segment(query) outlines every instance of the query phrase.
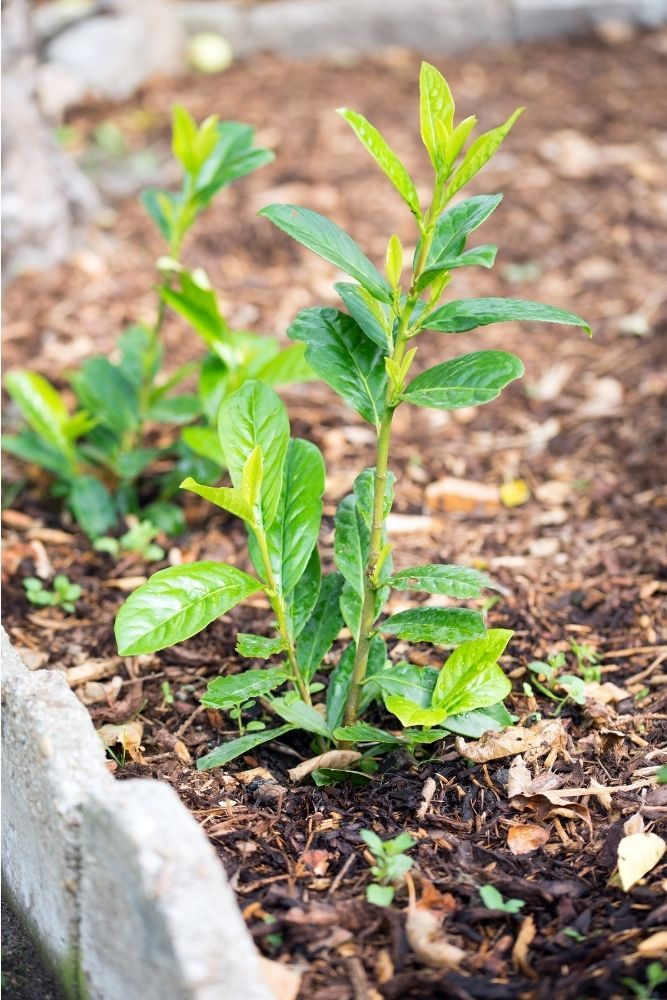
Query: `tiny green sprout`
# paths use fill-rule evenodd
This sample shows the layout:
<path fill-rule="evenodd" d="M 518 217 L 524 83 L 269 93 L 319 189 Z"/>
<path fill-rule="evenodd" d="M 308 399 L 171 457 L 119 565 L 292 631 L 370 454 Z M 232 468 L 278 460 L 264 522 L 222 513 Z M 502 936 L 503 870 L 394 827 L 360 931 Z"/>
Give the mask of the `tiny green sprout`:
<path fill-rule="evenodd" d="M 371 830 L 363 830 L 359 833 L 375 859 L 375 863 L 370 870 L 376 881 L 367 886 L 366 895 L 367 901 L 375 906 L 385 907 L 390 905 L 394 897 L 396 883 L 400 883 L 413 866 L 415 862 L 405 853 L 418 843 L 407 833 L 403 833 L 392 839 L 384 841 Z"/>
<path fill-rule="evenodd" d="M 59 606 L 69 613 L 74 613 L 77 601 L 81 595 L 83 589 L 77 584 L 71 583 L 65 574 L 57 574 L 53 580 L 53 590 L 45 589 L 43 582 L 37 578 L 31 577 L 24 579 L 23 583 L 28 601 L 33 604 L 43 606 Z"/>
<path fill-rule="evenodd" d="M 658 769 L 657 776 L 657 780 L 658 784 L 667 784 L 667 765 L 663 765 Z"/>
<path fill-rule="evenodd" d="M 667 970 L 660 961 L 650 962 L 646 969 L 646 984 L 641 984 L 635 978 L 626 977 L 621 980 L 623 984 L 627 986 L 639 1000 L 651 1000 L 658 995 L 656 992 L 657 988 L 667 982 Z"/>
<path fill-rule="evenodd" d="M 138 554 L 144 561 L 157 561 L 163 559 L 165 554 L 164 549 L 153 541 L 160 533 L 160 529 L 149 520 L 140 521 L 135 518 L 128 518 L 128 523 L 132 522 L 129 530 L 117 539 L 109 536 L 104 536 L 95 540 L 92 547 L 97 551 L 104 552 L 116 557 L 125 552 Z"/>
<path fill-rule="evenodd" d="M 525 901 L 517 898 L 512 898 L 505 900 L 501 893 L 492 885 L 480 886 L 478 891 L 484 905 L 487 909 L 502 911 L 511 914 L 517 914 L 525 905 Z"/>
<path fill-rule="evenodd" d="M 585 682 L 600 682 L 601 676 L 600 657 L 594 647 L 586 643 L 579 643 L 573 639 L 570 644 L 570 648 L 577 660 L 577 670 Z"/>
<path fill-rule="evenodd" d="M 586 940 L 586 936 L 573 927 L 568 927 L 564 929 L 563 934 L 578 943 L 582 942 Z"/>
<path fill-rule="evenodd" d="M 584 686 L 585 682 L 582 677 L 571 674 L 559 674 L 560 669 L 566 664 L 565 653 L 559 652 L 548 657 L 546 661 L 531 661 L 526 668 L 535 676 L 531 685 L 557 705 L 555 713 L 558 716 L 569 701 L 582 706 L 585 702 Z M 532 695 L 532 686 L 524 683 L 524 693 Z M 559 689 L 565 690 L 565 696 L 558 693 Z"/>
<path fill-rule="evenodd" d="M 172 705 L 174 702 L 174 696 L 172 691 L 171 686 L 168 680 L 163 680 L 161 687 L 164 705 Z"/>

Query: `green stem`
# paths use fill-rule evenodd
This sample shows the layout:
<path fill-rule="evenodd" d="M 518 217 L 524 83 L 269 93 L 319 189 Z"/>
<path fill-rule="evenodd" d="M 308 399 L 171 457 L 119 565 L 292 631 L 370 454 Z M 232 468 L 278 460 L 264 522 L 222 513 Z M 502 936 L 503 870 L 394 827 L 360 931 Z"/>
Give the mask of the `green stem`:
<path fill-rule="evenodd" d="M 285 644 L 287 657 L 292 673 L 292 679 L 297 688 L 302 699 L 308 706 L 312 704 L 309 688 L 301 672 L 297 659 L 294 641 L 288 626 L 286 608 L 283 595 L 276 582 L 271 563 L 266 535 L 261 527 L 255 525 L 255 532 L 262 559 L 267 587 L 266 593 L 276 618 L 279 633 Z"/>
<path fill-rule="evenodd" d="M 392 403 L 396 387 L 390 378 L 386 398 L 386 410 L 378 429 L 374 481 L 373 510 L 368 557 L 365 570 L 363 599 L 359 639 L 356 650 L 351 682 L 344 713 L 345 726 L 353 725 L 357 719 L 362 688 L 366 675 L 376 613 L 376 571 L 382 550 L 385 519 L 384 504 L 393 418 L 397 403 Z M 417 283 L 425 265 L 433 238 L 435 219 L 440 209 L 440 199 L 437 188 L 434 202 L 426 216 L 419 256 L 415 263 L 412 282 L 405 304 L 399 318 L 399 325 L 391 358 L 399 365 L 403 360 L 409 339 L 409 322 L 418 299 Z"/>

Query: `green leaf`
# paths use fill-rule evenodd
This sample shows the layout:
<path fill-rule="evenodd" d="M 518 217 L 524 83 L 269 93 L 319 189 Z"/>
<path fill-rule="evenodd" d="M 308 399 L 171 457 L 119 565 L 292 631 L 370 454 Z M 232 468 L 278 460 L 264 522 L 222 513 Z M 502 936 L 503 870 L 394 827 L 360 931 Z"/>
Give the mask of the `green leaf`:
<path fill-rule="evenodd" d="M 502 193 L 493 195 L 477 195 L 464 200 L 444 212 L 436 222 L 431 245 L 423 272 L 424 276 L 430 272 L 436 273 L 447 268 L 446 262 L 459 257 L 463 250 L 467 237 L 481 225 L 499 205 L 502 199 Z M 414 253 L 418 253 L 419 248 Z"/>
<path fill-rule="evenodd" d="M 75 453 L 70 439 L 64 428 L 71 417 L 66 404 L 55 388 L 42 376 L 37 373 L 28 371 L 12 371 L 5 377 L 5 386 L 9 394 L 18 407 L 29 426 L 39 437 L 65 457 L 69 465 L 75 465 Z"/>
<path fill-rule="evenodd" d="M 467 331 L 498 322 L 515 321 L 523 321 L 556 323 L 581 327 L 590 335 L 592 330 L 587 322 L 576 315 L 563 309 L 535 302 L 517 299 L 493 298 L 455 300 L 448 303 L 425 318 L 422 323 L 425 328 L 437 331 L 454 333 Z"/>
<path fill-rule="evenodd" d="M 183 394 L 178 396 L 161 398 L 152 404 L 146 415 L 146 419 L 151 421 L 178 424 L 190 422 L 201 415 L 201 405 L 198 397 L 193 394 Z"/>
<path fill-rule="evenodd" d="M 406 727 L 418 725 L 428 727 L 441 724 L 447 716 L 446 710 L 439 708 L 424 708 L 401 695 L 385 695 L 384 701 L 386 709 L 398 718 L 402 725 Z"/>
<path fill-rule="evenodd" d="M 341 724 L 351 682 L 357 645 L 352 641 L 344 650 L 337 664 L 328 679 L 326 699 L 326 719 L 328 727 L 332 731 Z"/>
<path fill-rule="evenodd" d="M 225 399 L 220 407 L 218 426 L 220 442 L 234 486 L 240 490 L 242 486 L 243 468 L 250 454 L 256 447 L 260 447 L 264 464 L 261 503 L 261 509 L 264 529 L 268 529 L 275 518 L 281 494 L 283 473 L 290 433 L 289 422 L 284 404 L 274 390 L 259 382 L 251 380 Z"/>
<path fill-rule="evenodd" d="M 334 557 L 337 568 L 356 593 L 362 597 L 364 591 L 365 571 L 370 539 L 370 532 L 358 509 L 356 496 L 351 494 L 346 496 L 340 501 L 335 516 Z"/>
<path fill-rule="evenodd" d="M 368 422 L 378 427 L 385 411 L 387 380 L 382 350 L 368 339 L 353 318 L 333 308 L 316 307 L 302 310 L 297 316 L 287 331 L 289 338 L 303 341 L 307 344 L 306 359 L 314 371 L 325 381 Z"/>
<path fill-rule="evenodd" d="M 271 358 L 262 364 L 253 375 L 259 380 L 269 385 L 282 385 L 290 383 L 310 381 L 314 379 L 314 372 L 305 359 L 306 345 L 297 343 L 279 351 Z"/>
<path fill-rule="evenodd" d="M 484 636 L 486 632 L 482 615 L 469 609 L 451 608 L 429 608 L 410 609 L 397 613 L 378 625 L 380 631 L 396 635 L 400 638 L 412 641 L 423 641 L 448 645 L 461 643 L 466 640 Z"/>
<path fill-rule="evenodd" d="M 350 283 L 340 282 L 333 285 L 353 318 L 367 337 L 382 348 L 384 353 L 391 348 L 391 332 L 393 324 L 393 318 L 388 306 L 377 300 L 361 286 Z"/>
<path fill-rule="evenodd" d="M 318 549 L 314 547 L 304 571 L 294 590 L 286 596 L 286 607 L 291 634 L 295 638 L 300 635 L 311 616 L 317 603 L 322 581 L 322 575 L 320 559 Z"/>
<path fill-rule="evenodd" d="M 325 484 L 325 473 L 324 460 L 316 445 L 302 439 L 291 439 L 284 466 L 282 490 L 274 521 L 266 535 L 270 558 L 277 584 L 283 595 L 291 593 L 302 576 L 318 538 L 322 514 L 322 500 Z"/>
<path fill-rule="evenodd" d="M 140 200 L 146 211 L 166 241 L 170 243 L 175 230 L 175 221 L 181 209 L 182 201 L 180 194 L 149 187 L 140 193 Z"/>
<path fill-rule="evenodd" d="M 479 886 L 479 894 L 486 908 L 492 910 L 498 910 L 509 913 L 517 913 L 525 905 L 525 901 L 518 899 L 509 899 L 505 901 L 501 893 L 492 885 Z"/>
<path fill-rule="evenodd" d="M 513 718 L 503 704 L 501 702 L 490 706 L 449 716 L 444 723 L 446 729 L 459 735 L 477 740 L 487 731 L 499 732 L 514 722 Z"/>
<path fill-rule="evenodd" d="M 272 730 L 266 730 L 250 733 L 231 741 L 224 743 L 206 755 L 197 760 L 196 765 L 198 770 L 207 770 L 227 764 L 232 760 L 249 752 L 264 743 L 277 739 L 299 727 L 288 724 Z"/>
<path fill-rule="evenodd" d="M 380 700 L 380 690 L 374 683 L 374 677 L 384 671 L 388 661 L 386 642 L 380 636 L 376 635 L 371 639 L 365 679 L 362 689 L 359 706 L 359 710 L 362 714 L 374 700 Z"/>
<path fill-rule="evenodd" d="M 79 371 L 72 375 L 71 382 L 78 399 L 87 410 L 95 415 L 100 423 L 119 435 L 136 427 L 139 421 L 139 404 L 136 386 L 127 380 L 118 367 L 112 364 L 105 357 L 95 357 L 87 360 Z"/>
<path fill-rule="evenodd" d="M 176 536 L 182 534 L 187 528 L 182 508 L 176 504 L 165 500 L 157 500 L 150 504 L 142 510 L 142 517 L 148 519 L 157 527 L 170 536 Z"/>
<path fill-rule="evenodd" d="M 425 708 L 430 707 L 433 691 L 437 682 L 439 672 L 435 669 L 427 666 L 421 667 L 408 663 L 400 663 L 388 667 L 373 676 L 372 682 L 384 695 L 404 697 L 420 707 Z"/>
<path fill-rule="evenodd" d="M 375 469 L 371 467 L 363 470 L 356 478 L 353 487 L 357 502 L 357 508 L 369 530 L 372 525 L 373 502 L 375 485 L 374 476 Z M 394 501 L 394 493 L 395 475 L 389 470 L 385 477 L 385 489 L 383 507 L 383 519 L 389 515 Z"/>
<path fill-rule="evenodd" d="M 97 479 L 92 476 L 77 476 L 72 482 L 68 496 L 68 503 L 77 522 L 86 535 L 91 538 L 96 538 L 108 531 L 115 525 L 118 515 L 113 498 L 104 485 Z"/>
<path fill-rule="evenodd" d="M 505 698 L 511 689 L 511 683 L 497 663 L 513 633 L 505 629 L 491 629 L 483 637 L 462 643 L 449 657 L 441 670 L 433 693 L 432 704 L 446 709 L 448 716 L 493 705 Z"/>
<path fill-rule="evenodd" d="M 478 137 L 468 149 L 463 161 L 454 174 L 445 191 L 445 196 L 448 200 L 477 174 L 495 153 L 515 122 L 522 113 L 525 108 L 519 108 L 510 116 L 504 124 Z"/>
<path fill-rule="evenodd" d="M 408 568 L 395 573 L 386 583 L 397 590 L 412 590 L 444 595 L 461 599 L 479 598 L 484 587 L 493 589 L 493 584 L 486 574 L 472 568 L 448 564 L 427 564 Z"/>
<path fill-rule="evenodd" d="M 222 487 L 210 487 L 197 483 L 192 477 L 188 477 L 180 484 L 180 488 L 190 491 L 247 522 L 251 523 L 253 519 L 253 511 L 242 495 L 241 491 L 234 488 Z"/>
<path fill-rule="evenodd" d="M 17 435 L 2 435 L 0 441 L 3 450 L 12 454 L 26 462 L 36 464 L 57 476 L 64 479 L 70 478 L 73 474 L 73 470 L 67 459 L 51 445 L 40 438 L 36 432 L 30 429 L 26 428 Z"/>
<path fill-rule="evenodd" d="M 155 339 L 151 331 L 144 324 L 135 324 L 126 329 L 118 339 L 117 344 L 121 357 L 118 367 L 122 375 L 136 387 L 152 381 L 156 375 L 161 364 L 163 351 L 161 346 Z"/>
<path fill-rule="evenodd" d="M 337 727 L 333 733 L 335 741 L 347 741 L 357 743 L 381 743 L 391 745 L 402 745 L 403 741 L 395 736 L 388 732 L 362 722 L 358 722 L 350 726 Z"/>
<path fill-rule="evenodd" d="M 219 710 L 226 710 L 242 704 L 249 699 L 261 697 L 267 694 L 285 682 L 288 676 L 284 669 L 278 667 L 273 669 L 251 670 L 229 676 L 219 676 L 209 682 L 206 691 L 201 698 L 202 705 Z"/>
<path fill-rule="evenodd" d="M 172 153 L 185 169 L 189 173 L 193 174 L 197 172 L 199 165 L 195 150 L 197 134 L 197 127 L 196 123 L 188 111 L 182 105 L 176 104 L 172 109 Z"/>
<path fill-rule="evenodd" d="M 285 641 L 281 638 L 274 638 L 244 633 L 237 633 L 236 651 L 243 656 L 256 658 L 267 659 L 284 651 L 285 647 Z"/>
<path fill-rule="evenodd" d="M 354 278 L 376 298 L 381 301 L 391 302 L 391 290 L 386 280 L 364 254 L 354 240 L 335 223 L 318 213 L 300 206 L 275 204 L 263 208 L 258 214 L 267 217 L 279 228 L 298 241 Z"/>
<path fill-rule="evenodd" d="M 121 607 L 116 619 L 115 632 L 120 655 L 135 655 L 156 651 L 182 641 L 196 634 L 221 615 L 246 598 L 260 590 L 262 586 L 259 581 L 232 566 L 214 562 L 196 562 L 191 564 L 175 566 L 159 571 L 133 593 Z"/>
<path fill-rule="evenodd" d="M 254 128 L 246 124 L 233 121 L 227 121 L 216 124 L 217 141 L 214 148 L 199 171 L 195 189 L 196 201 L 200 208 L 206 207 L 218 191 L 240 178 L 273 161 L 274 156 L 271 151 L 253 146 Z"/>
<path fill-rule="evenodd" d="M 322 716 L 315 708 L 298 699 L 289 696 L 281 698 L 273 698 L 270 703 L 274 711 L 288 722 L 308 732 L 330 739 L 331 733 Z"/>
<path fill-rule="evenodd" d="M 159 292 L 162 299 L 166 304 L 185 319 L 202 338 L 206 345 L 213 350 L 218 350 L 221 344 L 229 345 L 229 327 L 220 312 L 216 293 L 211 289 L 202 285 L 187 270 L 179 273 L 180 291 L 161 285 Z"/>
<path fill-rule="evenodd" d="M 182 432 L 181 436 L 186 445 L 196 454 L 218 465 L 221 469 L 225 469 L 225 457 L 220 445 L 217 430 L 213 428 L 204 426 L 186 427 Z"/>
<path fill-rule="evenodd" d="M 497 398 L 504 387 L 512 381 L 522 376 L 524 372 L 523 362 L 514 355 L 499 351 L 483 351 L 459 356 L 429 369 L 415 378 L 401 395 L 402 399 L 414 405 L 449 410 L 483 404 Z"/>
<path fill-rule="evenodd" d="M 343 582 L 342 576 L 336 572 L 323 577 L 318 599 L 312 614 L 301 634 L 297 648 L 297 662 L 305 680 L 309 681 L 313 676 L 338 635 L 343 624 L 339 603 Z"/>
<path fill-rule="evenodd" d="M 366 889 L 366 899 L 369 904 L 384 908 L 390 906 L 393 900 L 395 893 L 394 886 L 389 885 L 387 886 L 376 883 L 370 883 Z"/>
<path fill-rule="evenodd" d="M 447 134 L 451 132 L 455 107 L 451 92 L 446 80 L 438 70 L 427 62 L 422 62 L 420 76 L 420 118 L 422 139 L 437 173 L 444 162 L 445 151 L 440 141 L 437 123 L 441 122 Z"/>
<path fill-rule="evenodd" d="M 414 184 L 407 170 L 402 162 L 389 146 L 378 130 L 362 115 L 343 107 L 336 112 L 346 120 L 362 143 L 386 175 L 417 218 L 421 218 L 418 195 Z"/>

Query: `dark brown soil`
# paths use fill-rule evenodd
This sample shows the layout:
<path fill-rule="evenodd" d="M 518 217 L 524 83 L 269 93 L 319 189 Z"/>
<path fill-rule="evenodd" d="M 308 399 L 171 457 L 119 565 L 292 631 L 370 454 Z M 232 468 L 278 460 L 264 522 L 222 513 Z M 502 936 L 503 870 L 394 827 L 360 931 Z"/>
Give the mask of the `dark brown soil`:
<path fill-rule="evenodd" d="M 505 191 L 505 200 L 483 236 L 502 248 L 494 273 L 472 271 L 457 277 L 455 294 L 517 295 L 573 308 L 593 322 L 595 339 L 557 328 L 504 326 L 458 337 L 454 348 L 432 333 L 421 364 L 480 345 L 513 349 L 526 361 L 526 380 L 477 413 L 399 412 L 393 466 L 398 476 L 396 511 L 413 519 L 394 524 L 398 563 L 457 561 L 484 565 L 504 589 L 488 624 L 516 629 L 507 664 L 515 685 L 510 705 L 519 717 L 554 711 L 552 702 L 524 696 L 525 663 L 576 641 L 592 644 L 602 656 L 603 678 L 625 688 L 628 697 L 614 705 L 565 707 L 569 751 L 553 765 L 565 787 L 633 785 L 665 758 L 667 644 L 664 459 L 666 230 L 664 74 L 667 37 L 663 32 L 613 47 L 591 40 L 433 60 L 447 72 L 463 116 L 479 110 L 483 128 L 497 124 L 519 103 L 529 107 L 511 139 L 477 184 L 476 191 Z M 523 813 L 507 796 L 508 758 L 485 765 L 467 765 L 448 742 L 419 764 L 394 754 L 367 788 L 289 786 L 284 770 L 311 753 L 306 741 L 291 740 L 214 772 L 199 773 L 188 763 L 231 734 L 229 719 L 197 709 L 207 678 L 242 668 L 234 648 L 236 631 L 266 630 L 269 616 L 261 605 L 238 608 L 198 637 L 155 656 L 123 661 L 115 656 L 112 619 L 124 595 L 148 572 L 143 564 L 92 553 L 38 482 L 31 482 L 5 515 L 5 626 L 34 666 L 62 669 L 89 663 L 103 681 L 120 676 L 120 690 L 89 705 L 95 723 L 123 722 L 140 711 L 145 759 L 118 769 L 119 776 L 152 775 L 173 784 L 220 852 L 252 932 L 265 954 L 303 969 L 302 998 L 607 998 L 632 996 L 624 976 L 644 982 L 646 962 L 637 946 L 667 923 L 665 862 L 628 893 L 609 883 L 625 820 L 640 811 L 648 828 L 665 826 L 666 789 L 647 785 L 605 797 L 582 796 L 565 812 L 533 799 Z M 291 64 L 267 57 L 234 68 L 221 79 L 188 78 L 147 88 L 138 107 L 82 109 L 72 120 L 82 143 L 103 117 L 120 125 L 131 149 L 166 142 L 168 107 L 177 98 L 199 116 L 213 112 L 254 122 L 277 154 L 277 163 L 230 191 L 207 216 L 188 250 L 188 260 L 207 266 L 232 323 L 281 334 L 299 307 L 333 300 L 332 268 L 297 247 L 254 213 L 268 201 L 297 201 L 334 216 L 378 260 L 393 230 L 410 246 L 410 220 L 333 109 L 344 104 L 359 108 L 380 126 L 423 186 L 430 180 L 416 125 L 417 56 L 394 51 L 360 65 Z M 55 378 L 93 351 L 108 350 L 122 325 L 151 312 L 151 262 L 161 249 L 140 208 L 131 202 L 117 206 L 107 234 L 68 266 L 18 280 L 6 293 L 6 367 L 28 363 Z M 369 864 L 358 833 L 368 827 L 387 837 L 407 828 L 416 838 L 414 884 L 436 886 L 448 939 L 466 951 L 456 971 L 429 969 L 409 948 L 405 932 L 407 891 L 400 890 L 392 907 L 382 911 L 364 902 Z M 372 436 L 326 388 L 316 385 L 284 392 L 295 430 L 323 447 L 329 472 L 324 547 L 330 555 L 331 515 L 357 472 L 372 459 Z M 524 505 L 484 516 L 438 514 L 424 508 L 424 488 L 447 475 L 495 485 L 522 478 L 532 494 Z M 171 561 L 207 558 L 246 563 L 239 525 L 201 503 L 186 501 L 190 531 L 170 552 Z M 44 557 L 85 588 L 74 617 L 28 605 L 20 583 Z M 549 841 L 537 852 L 516 857 L 507 846 L 508 828 L 529 821 L 549 831 Z M 526 903 L 517 916 L 486 910 L 477 889 L 487 883 Z M 171 320 L 166 333 L 171 366 L 191 356 L 197 345 L 179 322 Z M 432 777 L 434 796 L 421 817 L 422 790 Z M 414 655 L 438 665 L 437 651 L 425 649 Z M 89 700 L 100 693 L 81 685 L 76 690 Z M 168 681 L 174 702 L 165 703 L 162 682 Z M 243 778 L 259 765 L 267 774 Z"/>

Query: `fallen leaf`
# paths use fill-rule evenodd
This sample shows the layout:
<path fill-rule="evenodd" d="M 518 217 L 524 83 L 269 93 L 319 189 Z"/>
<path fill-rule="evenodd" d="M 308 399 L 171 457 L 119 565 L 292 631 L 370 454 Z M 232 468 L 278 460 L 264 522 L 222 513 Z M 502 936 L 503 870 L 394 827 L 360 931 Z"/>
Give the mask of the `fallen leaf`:
<path fill-rule="evenodd" d="M 143 725 L 138 719 L 119 725 L 105 724 L 96 731 L 107 747 L 111 747 L 118 743 L 128 753 L 131 759 L 138 762 L 142 761 L 141 748 L 141 741 L 143 733 Z"/>
<path fill-rule="evenodd" d="M 500 499 L 502 504 L 507 508 L 512 508 L 523 505 L 529 500 L 531 495 L 527 483 L 522 479 L 517 479 L 502 484 L 499 488 Z"/>
<path fill-rule="evenodd" d="M 193 759 L 185 743 L 181 740 L 177 739 L 174 743 L 174 750 L 180 762 L 188 765 L 193 763 Z"/>
<path fill-rule="evenodd" d="M 311 850 L 307 851 L 301 856 L 300 861 L 311 871 L 317 876 L 324 876 L 329 868 L 330 858 L 328 851 L 321 850 Z"/>
<path fill-rule="evenodd" d="M 512 952 L 512 959 L 515 966 L 525 975 L 531 978 L 535 978 L 535 974 L 528 961 L 528 953 L 529 947 L 535 937 L 536 929 L 533 918 L 529 915 L 524 918 L 521 924 Z"/>
<path fill-rule="evenodd" d="M 664 957 L 667 953 L 667 931 L 659 931 L 643 941 L 638 945 L 637 950 L 642 957 L 646 959 L 659 959 Z"/>
<path fill-rule="evenodd" d="M 533 780 L 530 770 L 525 763 L 522 756 L 518 755 L 511 764 L 508 774 L 508 784 L 507 789 L 509 798 L 519 795 L 531 795 Z"/>
<path fill-rule="evenodd" d="M 300 990 L 302 977 L 301 973 L 295 969 L 282 963 L 260 956 L 260 970 L 262 978 L 275 1000 L 296 1000 Z"/>
<path fill-rule="evenodd" d="M 587 682 L 583 688 L 583 692 L 586 698 L 594 701 L 601 705 L 614 704 L 625 700 L 631 697 L 630 693 L 625 689 L 620 687 L 612 682 L 599 683 L 597 682 Z"/>
<path fill-rule="evenodd" d="M 509 727 L 500 733 L 487 732 L 477 741 L 468 743 L 460 737 L 456 737 L 455 744 L 457 752 L 467 759 L 481 763 L 526 752 L 528 759 L 534 760 L 544 755 L 554 755 L 565 750 L 568 738 L 561 719 L 554 720 L 542 720 L 530 729 L 519 726 Z"/>
<path fill-rule="evenodd" d="M 638 832 L 623 837 L 618 845 L 618 873 L 623 890 L 627 892 L 657 865 L 667 850 L 667 844 L 661 837 L 654 833 Z"/>
<path fill-rule="evenodd" d="M 361 753 L 357 751 L 331 750 L 305 761 L 293 768 L 286 771 L 291 782 L 297 783 L 303 780 L 316 770 L 322 768 L 327 768 L 344 770 L 361 758 Z"/>
<path fill-rule="evenodd" d="M 430 967 L 440 969 L 454 969 L 460 966 L 465 957 L 465 951 L 447 941 L 442 925 L 445 914 L 451 910 L 451 901 L 440 893 L 427 881 L 421 900 L 417 903 L 414 898 L 414 887 L 410 880 L 411 897 L 406 920 L 406 935 L 412 951 L 422 962 Z"/>
<path fill-rule="evenodd" d="M 48 580 L 52 578 L 55 572 L 44 545 L 41 541 L 35 539 L 31 541 L 30 546 L 33 556 L 36 576 L 43 580 Z"/>
<path fill-rule="evenodd" d="M 107 658 L 87 661 L 84 663 L 67 669 L 66 674 L 67 681 L 71 688 L 92 681 L 96 681 L 113 674 L 122 662 L 122 658 L 118 656 Z"/>
<path fill-rule="evenodd" d="M 508 830 L 507 839 L 508 846 L 512 854 L 517 855 L 521 855 L 530 853 L 538 849 L 548 842 L 550 836 L 548 831 L 541 827 L 533 824 L 518 824 L 513 826 Z"/>
<path fill-rule="evenodd" d="M 106 702 L 109 706 L 117 700 L 121 690 L 123 681 L 121 675 L 116 675 L 109 681 L 105 683 L 98 681 L 90 681 L 78 687 L 76 694 L 83 703 L 87 705 L 95 704 L 101 702 Z"/>

